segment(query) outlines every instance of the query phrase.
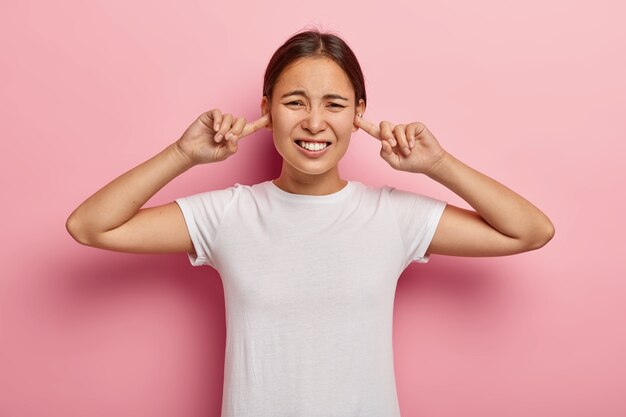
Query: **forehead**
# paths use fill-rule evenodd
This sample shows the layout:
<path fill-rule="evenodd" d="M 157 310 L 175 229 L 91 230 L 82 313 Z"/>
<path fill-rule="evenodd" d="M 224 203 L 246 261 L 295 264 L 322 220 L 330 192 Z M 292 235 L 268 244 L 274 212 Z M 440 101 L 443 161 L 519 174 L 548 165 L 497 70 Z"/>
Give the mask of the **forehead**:
<path fill-rule="evenodd" d="M 335 93 L 344 95 L 348 97 L 354 96 L 354 90 L 348 77 L 341 67 L 331 59 L 323 56 L 321 57 L 309 57 L 299 59 L 288 65 L 283 71 L 278 78 L 274 88 L 274 94 L 281 94 L 288 91 L 299 89 L 303 90 L 309 95 L 315 97 Z"/>

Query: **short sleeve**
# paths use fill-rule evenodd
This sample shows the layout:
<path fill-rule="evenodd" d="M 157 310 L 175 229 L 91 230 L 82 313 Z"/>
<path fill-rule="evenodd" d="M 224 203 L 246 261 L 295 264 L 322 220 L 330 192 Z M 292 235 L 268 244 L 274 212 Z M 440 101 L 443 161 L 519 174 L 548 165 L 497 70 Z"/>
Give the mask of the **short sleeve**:
<path fill-rule="evenodd" d="M 207 265 L 215 267 L 214 257 L 215 247 L 215 242 L 223 218 L 227 211 L 230 204 L 234 201 L 237 189 L 241 184 L 236 184 L 233 186 L 225 189 L 206 192 L 186 197 L 176 199 L 175 202 L 179 205 L 186 223 L 187 228 L 194 247 L 195 254 L 189 253 L 189 260 L 193 266 Z"/>
<path fill-rule="evenodd" d="M 390 187 L 385 187 L 388 189 L 388 193 L 391 204 L 395 211 L 400 234 L 404 244 L 405 252 L 405 268 L 412 262 L 427 263 L 430 257 L 426 252 L 433 238 L 440 219 L 447 204 L 446 202 L 434 198 L 419 194 Z"/>

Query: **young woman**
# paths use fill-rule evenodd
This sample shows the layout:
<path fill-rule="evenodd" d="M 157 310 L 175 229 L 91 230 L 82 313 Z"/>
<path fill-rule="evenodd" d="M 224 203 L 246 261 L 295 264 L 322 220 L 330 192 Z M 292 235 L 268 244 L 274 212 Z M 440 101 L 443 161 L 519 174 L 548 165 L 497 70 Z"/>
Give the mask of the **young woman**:
<path fill-rule="evenodd" d="M 227 333 L 222 416 L 399 416 L 393 365 L 392 322 L 394 296 L 398 277 L 411 262 L 427 262 L 431 253 L 462 256 L 503 256 L 537 249 L 545 245 L 555 233 L 552 223 L 539 209 L 507 187 L 471 168 L 444 150 L 423 122 L 400 124 L 384 121 L 376 124 L 365 119 L 366 99 L 363 76 L 355 55 L 342 39 L 332 34 L 306 30 L 290 38 L 273 54 L 265 74 L 260 118 L 251 122 L 214 109 L 200 115 L 177 141 L 152 158 L 114 180 L 82 203 L 69 217 L 66 229 L 80 244 L 123 252 L 187 252 L 193 265 L 210 265 L 219 271 L 225 290 Z M 280 177 L 250 186 L 241 184 L 184 198 L 163 206 L 143 208 L 145 202 L 167 183 L 195 165 L 220 162 L 236 153 L 241 139 L 264 127 L 272 131 L 275 146 L 283 159 Z M 426 196 L 385 186 L 376 188 L 341 178 L 337 165 L 349 146 L 351 134 L 360 128 L 381 142 L 380 156 L 394 169 L 426 175 L 458 194 L 476 210 L 466 210 Z"/>

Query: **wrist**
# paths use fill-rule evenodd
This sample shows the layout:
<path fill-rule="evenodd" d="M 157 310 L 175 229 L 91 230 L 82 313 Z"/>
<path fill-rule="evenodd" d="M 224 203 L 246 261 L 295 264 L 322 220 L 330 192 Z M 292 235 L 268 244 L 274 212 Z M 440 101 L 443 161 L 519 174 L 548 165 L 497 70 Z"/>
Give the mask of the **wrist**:
<path fill-rule="evenodd" d="M 184 171 L 189 169 L 196 165 L 196 164 L 184 151 L 180 145 L 180 141 L 178 139 L 176 142 L 168 146 L 168 150 L 173 159 L 175 160 L 177 165 Z"/>
<path fill-rule="evenodd" d="M 453 164 L 456 159 L 450 154 L 444 151 L 443 155 L 437 160 L 425 174 L 432 179 L 439 182 L 446 177 L 451 165 Z"/>

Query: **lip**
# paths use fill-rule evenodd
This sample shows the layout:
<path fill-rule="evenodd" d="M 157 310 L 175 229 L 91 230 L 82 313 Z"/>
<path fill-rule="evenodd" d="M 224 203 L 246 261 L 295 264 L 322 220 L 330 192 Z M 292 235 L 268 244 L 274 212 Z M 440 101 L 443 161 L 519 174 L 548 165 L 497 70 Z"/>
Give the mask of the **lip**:
<path fill-rule="evenodd" d="M 328 149 L 333 146 L 333 143 L 331 143 L 324 148 L 323 150 L 317 151 L 310 151 L 304 148 L 303 148 L 294 141 L 293 140 L 293 145 L 304 155 L 308 157 L 308 158 L 315 159 L 322 157 L 326 152 L 327 154 Z M 328 141 L 321 141 L 317 140 L 319 141 L 311 141 L 313 142 L 324 143 Z"/>
<path fill-rule="evenodd" d="M 316 143 L 330 143 L 332 142 L 324 140 L 318 139 L 301 138 L 297 138 L 296 141 L 300 140 L 302 141 Z"/>

